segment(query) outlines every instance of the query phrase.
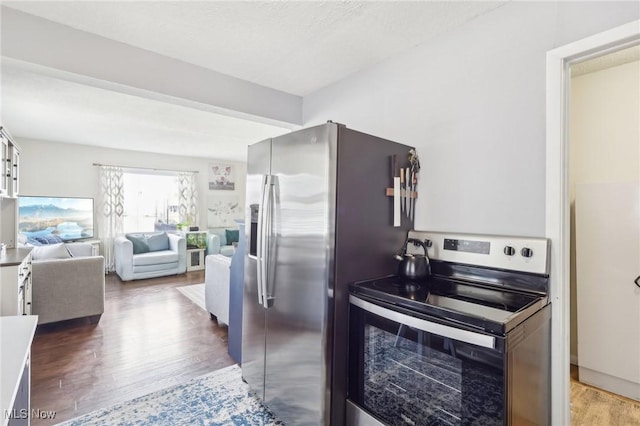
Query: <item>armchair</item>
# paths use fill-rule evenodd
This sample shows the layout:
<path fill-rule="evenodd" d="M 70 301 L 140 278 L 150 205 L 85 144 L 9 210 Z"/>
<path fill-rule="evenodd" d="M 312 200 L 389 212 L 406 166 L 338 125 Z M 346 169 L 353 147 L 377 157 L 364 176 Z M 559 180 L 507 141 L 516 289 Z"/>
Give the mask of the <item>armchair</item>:
<path fill-rule="evenodd" d="M 38 323 L 43 324 L 84 317 L 88 317 L 96 324 L 104 311 L 105 287 L 104 260 L 103 256 L 91 256 L 91 246 L 87 244 L 67 244 L 69 252 L 78 257 L 34 259 L 32 265 L 32 304 L 33 314 L 38 315 Z M 82 251 L 82 245 L 86 245 L 89 248 Z"/>
<path fill-rule="evenodd" d="M 220 254 L 231 258 L 237 250 L 233 243 L 238 241 L 239 236 L 237 228 L 213 228 L 208 231 L 209 232 L 207 244 L 207 255 L 211 255 Z M 228 237 L 232 237 L 236 237 L 230 241 Z"/>
<path fill-rule="evenodd" d="M 148 233 L 129 234 L 117 237 L 114 242 L 114 249 L 116 273 L 124 281 L 149 278 L 186 273 L 186 238 L 180 235 L 152 232 Z M 140 249 L 146 245 L 146 250 Z M 134 241 L 136 245 L 136 250 L 134 250 Z"/>

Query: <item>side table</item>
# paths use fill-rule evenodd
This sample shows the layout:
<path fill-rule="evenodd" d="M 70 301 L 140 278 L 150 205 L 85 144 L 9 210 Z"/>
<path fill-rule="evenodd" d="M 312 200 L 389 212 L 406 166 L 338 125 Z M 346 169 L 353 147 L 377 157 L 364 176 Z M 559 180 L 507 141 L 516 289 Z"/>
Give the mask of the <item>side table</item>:
<path fill-rule="evenodd" d="M 203 270 L 205 267 L 204 256 L 205 258 L 205 249 L 195 248 L 197 249 L 187 249 L 187 271 Z"/>

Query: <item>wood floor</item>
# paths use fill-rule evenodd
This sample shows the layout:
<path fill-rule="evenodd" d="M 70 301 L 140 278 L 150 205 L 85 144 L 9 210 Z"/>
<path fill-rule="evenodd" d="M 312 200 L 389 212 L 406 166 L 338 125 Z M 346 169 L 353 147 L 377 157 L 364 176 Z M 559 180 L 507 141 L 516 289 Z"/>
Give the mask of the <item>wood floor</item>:
<path fill-rule="evenodd" d="M 56 411 L 55 420 L 32 419 L 32 425 L 37 426 L 53 424 L 170 386 L 230 365 L 234 363 L 227 353 L 227 328 L 211 320 L 208 314 L 179 292 L 174 287 L 204 282 L 204 271 L 197 271 L 181 275 L 123 283 L 115 274 L 107 276 L 105 311 L 99 323 L 94 325 L 85 320 L 76 320 L 38 327 L 32 347 L 32 410 Z"/>
<path fill-rule="evenodd" d="M 595 389 L 605 394 L 610 395 L 615 398 L 618 399 L 624 403 L 633 404 L 638 404 L 638 401 L 626 397 L 621 395 L 616 394 L 612 392 L 589 385 L 585 383 L 580 382 L 579 377 L 579 366 L 572 364 L 570 364 L 570 382 L 576 382 L 581 383 L 585 386 Z"/>

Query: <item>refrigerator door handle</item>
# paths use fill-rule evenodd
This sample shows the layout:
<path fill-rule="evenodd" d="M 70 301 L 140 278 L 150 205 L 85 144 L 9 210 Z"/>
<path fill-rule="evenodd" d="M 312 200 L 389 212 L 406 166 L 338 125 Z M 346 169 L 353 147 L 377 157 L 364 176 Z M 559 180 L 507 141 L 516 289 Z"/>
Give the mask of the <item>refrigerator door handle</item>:
<path fill-rule="evenodd" d="M 270 175 L 264 175 L 263 179 L 260 199 L 258 221 L 256 248 L 257 289 L 258 297 L 258 301 L 260 305 L 265 306 L 263 290 L 265 286 L 265 261 L 264 257 L 266 254 L 266 240 L 265 229 L 267 217 L 268 200 L 271 177 Z"/>
<path fill-rule="evenodd" d="M 271 186 L 269 192 L 269 203 L 267 227 L 265 234 L 267 237 L 267 249 L 265 277 L 263 291 L 265 304 L 263 305 L 267 308 L 273 306 L 275 297 L 274 293 L 275 269 L 275 263 L 277 255 L 277 248 L 274 244 L 274 235 L 277 234 L 275 228 L 278 222 L 279 190 L 278 177 L 273 175 L 270 182 Z"/>
<path fill-rule="evenodd" d="M 262 304 L 265 308 L 269 308 L 267 291 L 269 278 L 269 266 L 272 258 L 271 239 L 272 217 L 273 206 L 272 195 L 273 184 L 275 177 L 272 175 L 267 175 L 265 189 L 264 219 L 262 233 L 263 233 L 262 240 L 263 245 L 262 250 L 263 255 L 262 258 L 261 269 L 262 278 L 260 291 L 262 295 Z"/>

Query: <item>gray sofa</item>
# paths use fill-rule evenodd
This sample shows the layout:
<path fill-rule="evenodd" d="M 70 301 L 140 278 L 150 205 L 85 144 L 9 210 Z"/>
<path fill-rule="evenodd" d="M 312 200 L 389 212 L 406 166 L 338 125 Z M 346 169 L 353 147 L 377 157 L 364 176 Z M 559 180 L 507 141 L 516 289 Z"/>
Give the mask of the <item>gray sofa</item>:
<path fill-rule="evenodd" d="M 131 233 L 124 236 L 116 237 L 114 244 L 114 252 L 116 273 L 124 281 L 149 278 L 186 273 L 186 240 L 183 236 L 161 232 L 150 232 L 148 233 Z M 140 250 L 146 243 L 146 250 Z"/>
<path fill-rule="evenodd" d="M 69 254 L 65 255 L 62 251 L 50 258 L 47 254 L 38 255 L 39 251 L 54 251 L 55 247 L 47 247 L 42 250 L 38 247 L 33 248 L 32 255 L 34 259 L 32 263 L 32 313 L 38 316 L 38 324 L 46 324 L 66 320 L 87 317 L 94 323 L 98 322 L 104 311 L 105 301 L 105 279 L 104 258 L 100 256 L 91 256 L 91 245 L 84 243 L 56 245 L 60 247 L 68 247 Z"/>

